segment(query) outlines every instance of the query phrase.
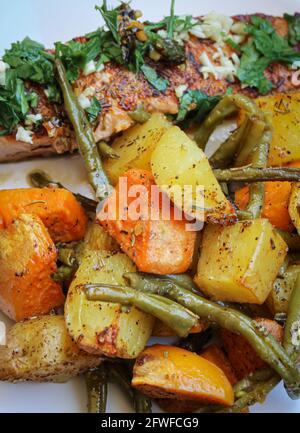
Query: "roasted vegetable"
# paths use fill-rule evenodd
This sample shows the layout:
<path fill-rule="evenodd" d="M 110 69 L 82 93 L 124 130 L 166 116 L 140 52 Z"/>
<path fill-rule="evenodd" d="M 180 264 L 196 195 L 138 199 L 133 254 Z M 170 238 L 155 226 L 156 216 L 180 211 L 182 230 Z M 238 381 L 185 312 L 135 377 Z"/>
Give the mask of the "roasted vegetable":
<path fill-rule="evenodd" d="M 96 369 L 90 370 L 85 375 L 85 379 L 87 387 L 88 397 L 88 413 L 106 413 L 107 395 L 107 370 L 106 366 L 103 361 L 100 366 Z"/>
<path fill-rule="evenodd" d="M 300 270 L 300 266 L 296 264 L 290 266 L 284 271 L 283 275 L 277 277 L 275 281 L 272 289 L 268 297 L 266 302 L 268 307 L 273 314 L 280 313 L 287 313 L 288 311 L 289 300 L 295 284 L 298 274 Z"/>
<path fill-rule="evenodd" d="M 164 297 L 156 295 L 143 293 L 129 287 L 112 285 L 96 284 L 85 285 L 87 299 L 91 301 L 98 301 L 115 303 L 119 303 L 126 306 L 134 306 L 156 318 L 162 321 L 175 332 L 175 334 L 181 337 L 187 336 L 196 325 L 198 321 L 196 316 L 183 307 Z"/>
<path fill-rule="evenodd" d="M 104 199 L 108 194 L 110 186 L 109 181 L 103 169 L 101 159 L 99 155 L 92 128 L 89 123 L 86 115 L 73 92 L 70 84 L 68 80 L 64 66 L 60 59 L 56 59 L 55 62 L 59 85 L 60 85 L 64 100 L 64 108 L 74 129 L 79 149 L 85 163 L 90 183 L 94 189 L 97 198 Z"/>
<path fill-rule="evenodd" d="M 112 146 L 113 151 L 117 152 L 120 156 L 119 160 L 108 160 L 104 162 L 105 169 L 112 183 L 116 185 L 120 176 L 131 169 L 136 168 L 150 171 L 150 162 L 152 153 L 161 137 L 171 126 L 171 124 L 166 117 L 160 114 L 153 114 L 147 122 L 141 125 L 137 125 L 124 132 L 120 137 L 116 138 Z"/>
<path fill-rule="evenodd" d="M 156 147 L 152 155 L 151 162 L 151 168 L 157 184 L 161 189 L 167 193 L 179 208 L 184 208 L 185 212 L 199 220 L 222 224 L 227 224 L 234 223 L 237 218 L 233 207 L 224 195 L 219 184 L 216 179 L 205 155 L 201 149 L 181 130 L 175 126 L 167 131 L 162 137 Z M 183 189 L 187 184 L 191 189 L 191 193 L 190 197 L 185 197 L 186 201 L 183 203 Z"/>
<path fill-rule="evenodd" d="M 155 190 L 159 198 L 159 191 L 150 172 L 136 169 L 126 173 L 122 176 L 127 182 L 127 196 L 121 184 L 117 186 L 115 192 L 106 202 L 97 217 L 99 221 L 107 230 L 112 237 L 120 244 L 121 248 L 136 264 L 140 271 L 159 274 L 180 273 L 187 271 L 192 262 L 196 237 L 196 233 L 186 229 L 187 220 L 175 220 L 175 209 L 171 206 L 169 219 L 163 217 L 161 197 L 156 201 L 154 196 Z M 141 194 L 139 188 L 144 188 Z"/>
<path fill-rule="evenodd" d="M 295 183 L 292 187 L 288 209 L 290 217 L 293 223 L 297 230 L 298 234 L 300 234 L 300 216 L 299 212 L 300 206 L 300 183 Z"/>
<path fill-rule="evenodd" d="M 24 214 L 11 223 L 8 228 L 0 231 L 0 309 L 13 320 L 20 321 L 35 316 L 46 314 L 53 308 L 62 306 L 64 302 L 64 297 L 60 285 L 53 281 L 50 275 L 56 271 L 57 251 L 45 227 L 38 216 Z"/>
<path fill-rule="evenodd" d="M 156 320 L 155 323 L 152 333 L 152 336 L 159 337 L 167 337 L 176 336 L 176 333 L 169 327 L 165 325 L 166 324 L 159 320 Z M 198 334 L 206 330 L 207 329 L 207 325 L 203 322 L 199 320 L 197 324 L 190 330 L 190 335 Z"/>
<path fill-rule="evenodd" d="M 22 381 L 47 382 L 65 382 L 70 379 L 91 368 L 97 367 L 101 361 L 99 357 L 87 354 L 79 349 L 68 334 L 63 316 L 46 316 L 14 325 L 8 333 L 6 346 L 0 346 L 0 380 L 13 382 Z"/>
<path fill-rule="evenodd" d="M 285 326 L 284 341 L 284 346 L 287 351 L 294 361 L 299 365 L 300 359 L 300 331 L 299 333 L 300 325 L 300 273 L 298 273 L 291 296 L 289 302 L 288 310 L 287 319 Z"/>
<path fill-rule="evenodd" d="M 237 382 L 237 378 L 232 366 L 225 354 L 217 345 L 213 344 L 209 346 L 204 350 L 204 351 L 200 353 L 201 356 L 214 364 L 220 368 L 224 373 L 231 384 L 231 385 L 235 385 Z"/>
<path fill-rule="evenodd" d="M 151 334 L 154 323 L 154 318 L 133 307 L 126 309 L 119 304 L 87 301 L 82 285 L 95 283 L 114 284 L 125 284 L 123 273 L 136 270 L 133 264 L 125 254 L 106 251 L 91 251 L 84 254 L 79 268 L 69 290 L 65 307 L 65 314 L 67 326 L 70 333 L 79 347 L 88 352 L 98 354 L 104 354 L 109 357 L 134 358 L 143 350 Z"/>
<path fill-rule="evenodd" d="M 154 398 L 170 398 L 178 400 L 182 399 L 201 402 L 205 404 L 208 403 L 220 404 L 226 406 L 232 405 L 234 399 L 232 387 L 225 375 L 218 367 L 200 356 L 193 353 L 177 347 L 156 345 L 145 349 L 139 356 L 136 361 L 134 369 L 134 374 L 132 382 L 133 387 Z"/>
<path fill-rule="evenodd" d="M 300 94 L 296 92 L 290 93 L 271 95 L 258 98 L 256 101 L 259 107 L 265 112 L 271 113 L 271 120 L 273 128 L 273 137 L 269 154 L 269 166 L 281 166 L 291 161 L 298 160 L 300 159 L 299 139 L 300 125 L 299 104 Z"/>
<path fill-rule="evenodd" d="M 144 276 L 140 281 L 137 289 L 149 293 L 155 293 L 173 300 L 179 303 L 200 317 L 209 321 L 217 324 L 221 327 L 245 337 L 250 344 L 263 360 L 271 366 L 294 390 L 294 398 L 299 392 L 300 376 L 295 365 L 281 345 L 260 326 L 253 320 L 244 314 L 240 313 L 237 309 L 233 309 L 227 306 L 219 305 L 177 285 L 176 283 L 167 282 L 157 278 L 155 282 L 150 278 L 150 284 L 145 283 Z"/>
<path fill-rule="evenodd" d="M 203 237 L 201 254 L 195 281 L 201 290 L 209 296 L 218 300 L 246 303 L 263 304 L 271 291 L 275 279 L 287 253 L 287 246 L 280 236 L 274 231 L 267 219 L 256 219 L 258 220 L 240 222 L 231 227 L 224 227 L 211 225 L 205 228 Z"/>
<path fill-rule="evenodd" d="M 241 336 L 228 331 L 229 330 L 221 329 L 220 335 L 230 362 L 239 381 L 246 377 L 251 373 L 255 371 L 264 369 L 269 366 L 259 357 L 255 351 L 249 344 L 245 338 Z M 264 329 L 278 341 L 283 342 L 283 329 L 277 322 L 261 318 L 256 320 L 257 325 Z"/>
<path fill-rule="evenodd" d="M 289 202 L 291 191 L 291 182 L 265 182 L 265 192 L 264 205 L 262 211 L 262 217 L 268 219 L 274 227 L 286 231 L 290 231 L 293 227 L 291 219 L 288 210 Z M 240 189 L 235 192 L 235 201 L 238 207 L 243 210 L 246 209 L 249 199 L 249 187 L 247 186 Z"/>
<path fill-rule="evenodd" d="M 87 218 L 83 209 L 72 193 L 64 189 L 46 188 L 42 189 L 34 188 L 26 189 L 4 190 L 0 191 L 0 220 L 4 222 L 4 227 L 8 227 L 20 214 L 25 213 L 36 215 L 41 218 L 48 230 L 54 242 L 70 242 L 79 240 L 84 237 L 87 225 Z"/>

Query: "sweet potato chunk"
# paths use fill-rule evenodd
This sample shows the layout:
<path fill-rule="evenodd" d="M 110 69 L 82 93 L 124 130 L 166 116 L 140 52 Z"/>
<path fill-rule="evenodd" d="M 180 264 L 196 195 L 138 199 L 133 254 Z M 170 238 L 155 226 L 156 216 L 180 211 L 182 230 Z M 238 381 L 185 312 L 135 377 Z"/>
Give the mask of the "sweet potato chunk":
<path fill-rule="evenodd" d="M 267 368 L 269 366 L 260 358 L 252 347 L 245 338 L 224 329 L 221 329 L 220 335 L 230 362 L 239 381 L 240 380 L 257 370 Z M 283 329 L 277 322 L 263 318 L 259 318 L 255 320 L 268 331 L 274 338 L 280 342 L 283 340 Z"/>
<path fill-rule="evenodd" d="M 152 187 L 157 188 L 155 184 L 154 177 L 148 171 L 142 170 L 131 170 L 124 174 L 124 179 L 127 179 L 127 185 L 128 197 L 126 197 L 126 206 L 120 208 L 119 204 L 123 198 L 121 188 L 118 184 L 115 190 L 116 194 L 111 196 L 107 201 L 103 209 L 98 216 L 98 220 L 107 230 L 112 237 L 120 244 L 121 248 L 135 263 L 140 271 L 145 272 L 159 274 L 174 274 L 186 272 L 192 263 L 194 248 L 197 233 L 186 230 L 187 220 L 175 220 L 174 215 L 174 209 L 171 205 L 170 219 L 163 219 L 160 208 L 156 219 L 151 217 L 151 211 L 153 205 L 151 191 Z M 138 198 L 141 211 L 139 215 L 134 221 L 130 214 L 130 206 L 133 206 L 137 197 L 130 196 L 131 187 L 145 186 L 144 192 Z M 117 204 L 117 211 L 114 216 L 115 203 Z"/>
<path fill-rule="evenodd" d="M 17 321 L 21 321 L 28 318 L 48 313 L 51 309 L 63 305 L 64 297 L 60 285 L 55 282 L 51 279 L 51 274 L 56 271 L 57 252 L 54 244 L 50 237 L 48 232 L 39 217 L 33 215 L 25 214 L 20 216 L 5 230 L 0 231 L 0 309 L 13 320 Z"/>
<path fill-rule="evenodd" d="M 134 374 L 132 382 L 132 386 L 140 390 L 147 395 L 156 398 L 169 398 L 177 400 L 188 400 L 210 404 L 218 404 L 229 406 L 233 404 L 234 397 L 232 387 L 223 371 L 211 362 L 196 354 L 180 348 L 172 346 L 155 345 L 151 347 L 146 348 L 142 354 L 137 358 L 134 370 Z"/>
<path fill-rule="evenodd" d="M 54 242 L 70 242 L 79 240 L 84 237 L 88 220 L 83 209 L 71 192 L 63 189 L 58 189 L 46 188 L 42 189 L 36 188 L 29 188 L 25 189 L 5 190 L 0 191 L 0 219 L 4 227 L 8 227 L 20 214 L 25 213 L 36 215 L 41 218 L 44 224 L 47 228 Z"/>

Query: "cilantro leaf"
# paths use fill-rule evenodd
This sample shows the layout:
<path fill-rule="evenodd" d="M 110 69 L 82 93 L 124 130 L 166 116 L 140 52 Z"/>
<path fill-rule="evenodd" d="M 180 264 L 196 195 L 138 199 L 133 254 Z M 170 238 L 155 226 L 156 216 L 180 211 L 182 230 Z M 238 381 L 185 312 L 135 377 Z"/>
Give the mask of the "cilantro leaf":
<path fill-rule="evenodd" d="M 192 122 L 201 122 L 205 117 L 217 104 L 221 98 L 220 96 L 209 96 L 199 90 L 189 90 L 181 97 L 179 107 L 179 111 L 177 117 L 177 123 L 185 122 L 186 126 Z M 192 104 L 196 105 L 194 109 L 190 111 L 190 108 Z"/>
<path fill-rule="evenodd" d="M 289 41 L 291 45 L 297 45 L 297 44 L 300 40 L 300 14 L 298 13 L 293 14 L 295 15 L 284 14 L 284 17 L 288 23 L 289 31 L 288 35 Z"/>
<path fill-rule="evenodd" d="M 149 83 L 156 89 L 161 92 L 167 90 L 168 86 L 169 86 L 169 82 L 168 80 L 161 77 L 157 74 L 156 70 L 149 66 L 150 65 L 143 64 L 140 69 L 146 78 Z"/>
<path fill-rule="evenodd" d="M 90 107 L 88 107 L 85 111 L 90 122 L 94 122 L 102 111 L 102 106 L 101 104 L 96 97 L 93 97 Z"/>

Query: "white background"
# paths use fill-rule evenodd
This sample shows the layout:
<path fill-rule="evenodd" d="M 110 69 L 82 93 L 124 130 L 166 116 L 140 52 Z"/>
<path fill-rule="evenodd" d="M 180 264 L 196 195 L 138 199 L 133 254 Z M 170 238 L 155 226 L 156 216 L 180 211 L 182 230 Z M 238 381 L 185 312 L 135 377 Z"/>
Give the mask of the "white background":
<path fill-rule="evenodd" d="M 79 36 L 96 29 L 102 22 L 99 12 L 94 11 L 95 0 L 0 0 L 0 55 L 13 42 L 28 36 L 51 47 L 56 40 L 68 40 L 75 36 Z M 65 385 L 43 384 L 19 384 L 15 385 L 0 383 L 0 412 L 84 412 L 86 408 L 86 392 L 82 379 L 78 378 Z M 68 186 L 83 191 L 87 189 L 84 170 L 81 162 L 78 157 L 11 164 L 0 165 L 0 178 L 1 188 L 9 188 L 26 186 L 26 173 L 33 168 L 45 168 L 53 178 L 60 180 Z M 190 0 L 177 0 L 176 13 L 199 15 L 215 10 L 229 15 L 262 12 L 277 15 L 287 12 L 300 12 L 300 0 L 214 0 L 210 1 Z M 280 385 L 269 397 L 265 405 L 257 405 L 251 412 L 300 412 L 300 403 L 289 400 Z M 133 0 L 133 6 L 143 11 L 146 19 L 158 19 L 169 12 L 169 0 Z M 120 390 L 111 385 L 108 409 L 111 412 L 125 412 L 130 411 L 130 406 Z M 110 4 L 117 4 L 117 1 L 109 1 Z M 0 314 L 0 320 L 4 319 Z"/>

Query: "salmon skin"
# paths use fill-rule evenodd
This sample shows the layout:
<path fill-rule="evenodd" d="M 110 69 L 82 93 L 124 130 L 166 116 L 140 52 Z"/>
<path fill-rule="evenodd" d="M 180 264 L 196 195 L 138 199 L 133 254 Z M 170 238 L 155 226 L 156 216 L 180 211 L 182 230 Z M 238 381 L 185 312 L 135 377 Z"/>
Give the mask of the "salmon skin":
<path fill-rule="evenodd" d="M 102 71 L 93 73 L 87 76 L 82 75 L 73 85 L 75 93 L 79 95 L 87 89 L 94 88 L 95 97 L 102 102 L 103 109 L 97 120 L 94 132 L 96 141 L 108 140 L 116 134 L 129 128 L 134 123 L 129 115 L 139 104 L 143 104 L 146 111 L 168 114 L 176 114 L 178 110 L 179 99 L 176 95 L 176 89 L 183 85 L 190 89 L 198 89 L 209 95 L 223 95 L 229 87 L 235 92 L 241 92 L 251 97 L 258 96 L 257 90 L 249 88 L 242 89 L 238 82 L 231 83 L 226 79 L 216 79 L 211 75 L 205 79 L 201 72 L 200 56 L 204 51 L 211 59 L 216 52 L 216 48 L 212 40 L 195 38 L 192 34 L 186 44 L 186 61 L 185 66 L 168 66 L 160 64 L 157 72 L 168 79 L 170 84 L 167 90 L 162 93 L 153 88 L 142 74 L 137 75 L 120 65 L 113 63 L 107 63 Z M 33 144 L 17 141 L 15 135 L 0 137 L 0 162 L 15 161 L 37 156 L 46 156 L 73 152 L 78 148 L 71 126 L 64 114 L 63 107 L 50 103 L 44 95 L 43 89 L 39 89 L 37 84 L 33 86 L 40 96 L 40 100 L 38 109 L 44 120 L 39 131 L 33 135 Z M 266 72 L 267 77 L 273 84 L 272 93 L 283 93 L 295 90 L 291 80 L 293 70 L 284 64 L 273 63 Z M 285 19 L 281 17 L 273 17 L 257 14 L 262 17 L 268 19 L 281 36 L 287 35 L 288 25 Z M 251 15 L 242 15 L 234 17 L 235 21 L 249 21 Z M 234 51 L 226 45 L 226 53 L 230 54 Z M 76 38 L 80 41 L 84 38 Z"/>

